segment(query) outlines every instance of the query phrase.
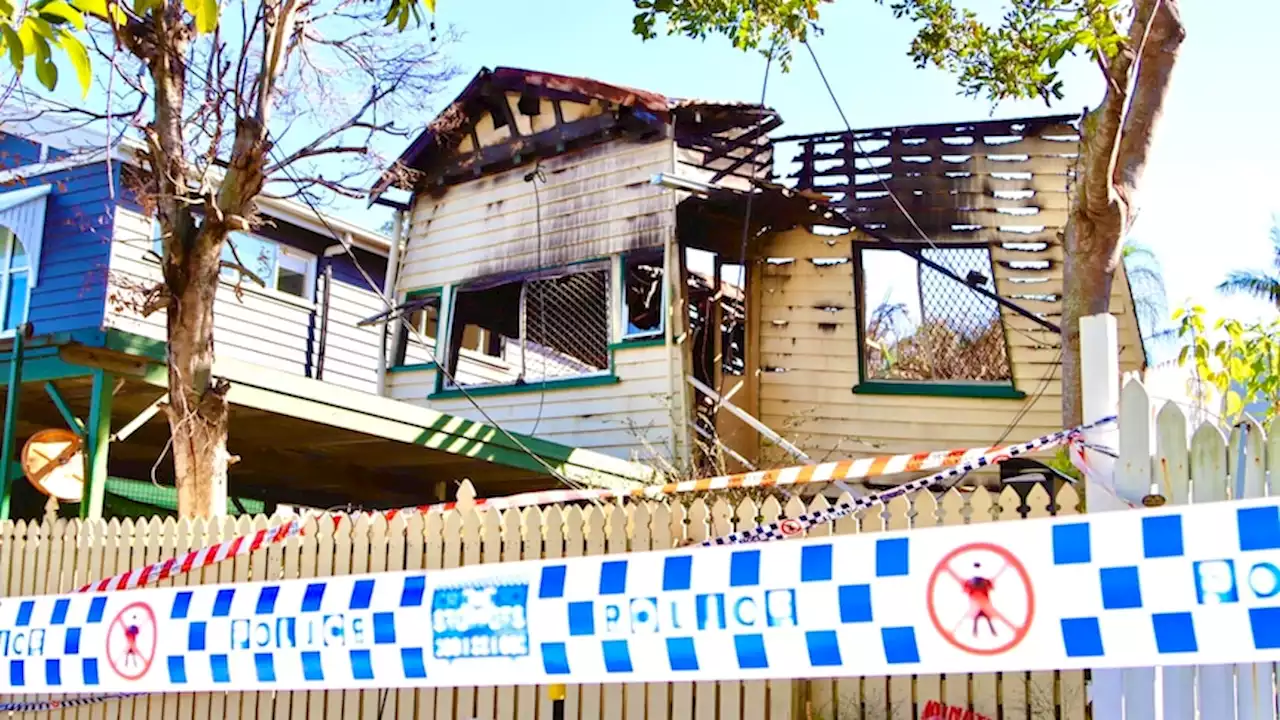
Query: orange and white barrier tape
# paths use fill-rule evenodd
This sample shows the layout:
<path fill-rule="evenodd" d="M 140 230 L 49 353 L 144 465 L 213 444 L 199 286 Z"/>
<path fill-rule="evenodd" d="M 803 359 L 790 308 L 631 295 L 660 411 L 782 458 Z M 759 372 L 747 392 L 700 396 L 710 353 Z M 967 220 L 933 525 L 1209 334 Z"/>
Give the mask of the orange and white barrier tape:
<path fill-rule="evenodd" d="M 837 481 L 855 480 L 908 473 L 933 471 L 972 462 L 995 450 L 999 446 L 991 446 L 855 459 L 727 475 L 703 479 L 670 483 L 632 491 L 631 495 L 649 497 L 690 492 L 700 492 L 739 488 L 785 486 Z"/>
<path fill-rule="evenodd" d="M 656 485 L 619 492 L 605 489 L 560 489 L 536 491 L 473 501 L 474 509 L 502 510 L 622 497 L 656 499 L 674 494 L 739 488 L 785 486 L 844 480 L 851 480 L 944 469 L 971 464 L 999 449 L 994 446 L 876 457 L 798 466 Z M 142 567 L 80 588 L 81 592 L 133 589 L 222 562 L 300 534 L 306 517 L 297 517 L 267 528 L 174 558 Z M 459 502 L 451 501 L 397 509 L 363 512 L 368 516 L 382 515 L 389 521 L 398 515 L 446 512 L 458 508 Z M 351 519 L 363 513 L 332 513 L 335 526 L 345 517 Z"/>

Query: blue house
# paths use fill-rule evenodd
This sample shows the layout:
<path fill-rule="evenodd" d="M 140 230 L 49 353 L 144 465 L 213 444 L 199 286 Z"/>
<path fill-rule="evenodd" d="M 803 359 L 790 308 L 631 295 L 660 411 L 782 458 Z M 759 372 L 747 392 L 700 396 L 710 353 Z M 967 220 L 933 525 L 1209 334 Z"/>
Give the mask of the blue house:
<path fill-rule="evenodd" d="M 232 467 L 227 491 L 232 511 L 274 504 L 396 506 L 448 499 L 456 482 L 469 477 L 483 495 L 554 484 L 556 475 L 578 482 L 613 485 L 648 481 L 651 471 L 634 463 L 525 436 L 382 396 L 389 340 L 385 326 L 360 322 L 385 310 L 385 287 L 389 239 L 296 203 L 265 199 L 258 204 L 265 221 L 256 231 L 232 237 L 238 255 L 264 285 L 223 277 L 215 308 L 215 375 L 230 382 Z M 172 470 L 164 455 L 170 431 L 161 406 L 166 401 L 165 313 L 153 300 L 161 277 L 155 225 L 121 179 L 137 166 L 135 144 L 125 139 L 107 151 L 104 137 L 46 122 L 0 123 L 0 359 L 0 382 L 6 393 L 0 468 L 0 516 L 37 516 L 46 499 L 22 478 L 22 447 L 32 433 L 45 428 L 70 428 L 83 439 L 86 488 L 79 514 L 99 517 L 109 496 L 113 508 L 159 493 L 172 495 Z"/>

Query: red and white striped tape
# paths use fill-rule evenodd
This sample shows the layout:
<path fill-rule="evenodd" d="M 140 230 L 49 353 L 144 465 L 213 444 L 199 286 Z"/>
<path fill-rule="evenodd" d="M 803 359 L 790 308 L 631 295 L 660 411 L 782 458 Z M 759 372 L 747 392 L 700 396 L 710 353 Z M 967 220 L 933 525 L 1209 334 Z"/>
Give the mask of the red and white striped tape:
<path fill-rule="evenodd" d="M 930 477 L 922 478 L 877 495 L 873 495 L 794 519 L 785 519 L 746 531 L 706 541 L 703 545 L 746 543 L 797 535 L 813 525 L 840 517 L 861 508 L 921 489 L 987 464 L 995 464 L 1015 456 L 1075 439 L 1080 432 L 1116 420 L 1113 416 L 1077 428 L 1061 431 L 1018 445 L 987 449 L 972 455 L 973 450 L 944 452 L 942 459 L 932 460 L 938 453 L 870 459 L 864 473 L 879 465 L 885 475 L 899 458 L 922 458 L 917 465 L 909 459 L 902 462 L 902 472 L 940 467 L 949 468 Z M 293 518 L 287 522 L 158 563 L 153 564 L 82 587 L 79 592 L 100 592 L 132 589 L 224 561 L 302 533 L 303 518 Z M 532 492 L 474 502 L 476 508 L 505 509 L 609 497 L 613 494 L 606 490 L 552 490 Z M 133 694 L 114 694 L 22 703 L 0 704 L 0 711 L 37 711 L 91 704 L 127 697 Z M 842 466 L 844 462 L 803 467 L 815 469 L 809 473 L 783 474 L 805 468 L 787 468 L 776 472 L 779 478 L 793 478 L 790 484 L 871 476 L 847 474 L 840 476 L 823 474 L 827 465 Z M 389 520 L 397 514 L 440 512 L 456 509 L 457 501 L 382 512 Z M 675 484 L 632 490 L 631 495 L 652 496 L 688 490 L 665 490 Z M 757 485 L 788 484 L 782 481 L 763 483 L 765 473 L 743 474 L 763 476 Z M 853 464 L 864 461 L 845 461 L 851 465 L 843 472 L 854 473 Z M 710 483 L 734 476 L 694 482 Z M 952 453 L 961 452 L 958 459 L 951 461 Z M 719 485 L 692 489 L 719 489 Z M 746 487 L 750 485 L 725 485 L 722 487 Z M 941 463 L 929 467 L 928 462 Z"/>
<path fill-rule="evenodd" d="M 999 461 L 1007 456 L 1009 448 L 990 447 L 960 449 L 849 460 L 722 476 L 706 479 L 657 485 L 620 492 L 601 489 L 563 489 L 536 491 L 473 501 L 475 509 L 504 510 L 624 496 L 654 498 L 678 493 L 736 488 L 790 485 L 862 478 L 947 468 L 971 468 Z M 158 563 L 152 564 L 81 587 L 79 592 L 97 592 L 127 590 L 152 584 L 173 576 L 189 573 L 259 549 L 302 533 L 305 517 L 301 517 Z M 460 502 L 452 501 L 391 510 L 366 512 L 370 516 L 381 514 L 389 520 L 398 515 L 446 512 L 457 508 Z M 1026 444 L 1024 452 L 1045 447 L 1044 437 Z M 895 489 L 896 493 L 909 492 L 923 486 L 917 481 Z M 1077 428 L 1048 436 L 1063 439 L 1083 429 Z M 352 514 L 332 514 L 336 526 L 344 517 L 353 518 Z M 926 484 L 933 478 L 923 478 Z"/>
<path fill-rule="evenodd" d="M 128 590 L 155 583 L 176 575 L 183 575 L 237 556 L 251 553 L 266 545 L 277 543 L 301 533 L 302 519 L 295 518 L 290 521 L 190 552 L 182 556 L 155 563 L 81 587 L 77 592 L 98 592 Z"/>
<path fill-rule="evenodd" d="M 301 534 L 308 516 L 294 518 L 247 535 L 234 538 L 160 562 L 151 564 L 83 586 L 78 592 L 99 592 L 128 590 L 153 584 L 176 575 L 183 575 L 232 558 L 252 553 L 265 546 L 277 543 Z M 475 508 L 500 510 L 604 498 L 610 496 L 610 491 L 572 489 L 529 492 L 503 497 L 474 501 Z M 458 502 L 442 503 L 382 511 L 369 511 L 368 515 L 383 515 L 389 520 L 398 515 L 449 511 L 457 508 Z M 332 515 L 335 526 L 344 518 L 353 518 L 359 514 L 339 514 Z"/>

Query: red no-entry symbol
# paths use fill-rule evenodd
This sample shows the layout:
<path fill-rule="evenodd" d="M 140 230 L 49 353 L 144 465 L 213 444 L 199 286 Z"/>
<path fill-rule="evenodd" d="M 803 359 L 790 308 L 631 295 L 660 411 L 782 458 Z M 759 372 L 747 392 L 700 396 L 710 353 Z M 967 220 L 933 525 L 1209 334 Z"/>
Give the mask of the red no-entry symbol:
<path fill-rule="evenodd" d="M 1010 650 L 1025 638 L 1033 622 L 1035 606 L 1034 593 L 1028 573 L 1018 558 L 1002 546 L 986 543 L 975 543 L 959 547 L 947 554 L 932 572 L 926 590 L 930 618 L 937 632 L 952 645 L 966 652 L 978 655 L 996 655 Z"/>
<path fill-rule="evenodd" d="M 144 602 L 135 602 L 122 609 L 108 627 L 106 643 L 107 659 L 113 671 L 124 680 L 135 681 L 144 676 L 151 667 L 157 649 L 157 625 L 154 611 Z"/>

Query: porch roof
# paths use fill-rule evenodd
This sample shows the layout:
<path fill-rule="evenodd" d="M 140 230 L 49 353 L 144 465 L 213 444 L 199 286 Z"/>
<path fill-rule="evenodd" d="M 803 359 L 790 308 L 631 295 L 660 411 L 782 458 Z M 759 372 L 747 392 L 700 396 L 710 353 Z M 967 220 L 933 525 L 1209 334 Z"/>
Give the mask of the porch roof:
<path fill-rule="evenodd" d="M 233 495 L 315 506 L 354 503 L 369 507 L 392 507 L 442 499 L 436 488 L 468 478 L 482 494 L 500 494 L 558 483 L 549 468 L 579 484 L 608 487 L 630 487 L 652 481 L 654 471 L 643 465 L 518 434 L 426 408 L 230 359 L 216 360 L 213 375 L 228 381 L 231 410 L 229 451 L 241 459 L 230 468 L 229 492 Z M 51 381 L 74 415 L 87 418 L 91 395 L 91 371 L 99 368 L 116 376 L 111 428 L 114 434 L 163 396 L 167 383 L 163 343 L 114 330 L 30 339 L 25 356 L 18 439 L 42 428 L 66 425 L 43 385 Z M 172 484 L 171 462 L 160 461 L 170 435 L 164 413 L 155 413 L 127 437 L 110 445 L 110 475 L 145 480 L 155 473 L 162 483 Z M 7 377 L 9 350 L 0 347 L 4 367 L 0 378 Z"/>

